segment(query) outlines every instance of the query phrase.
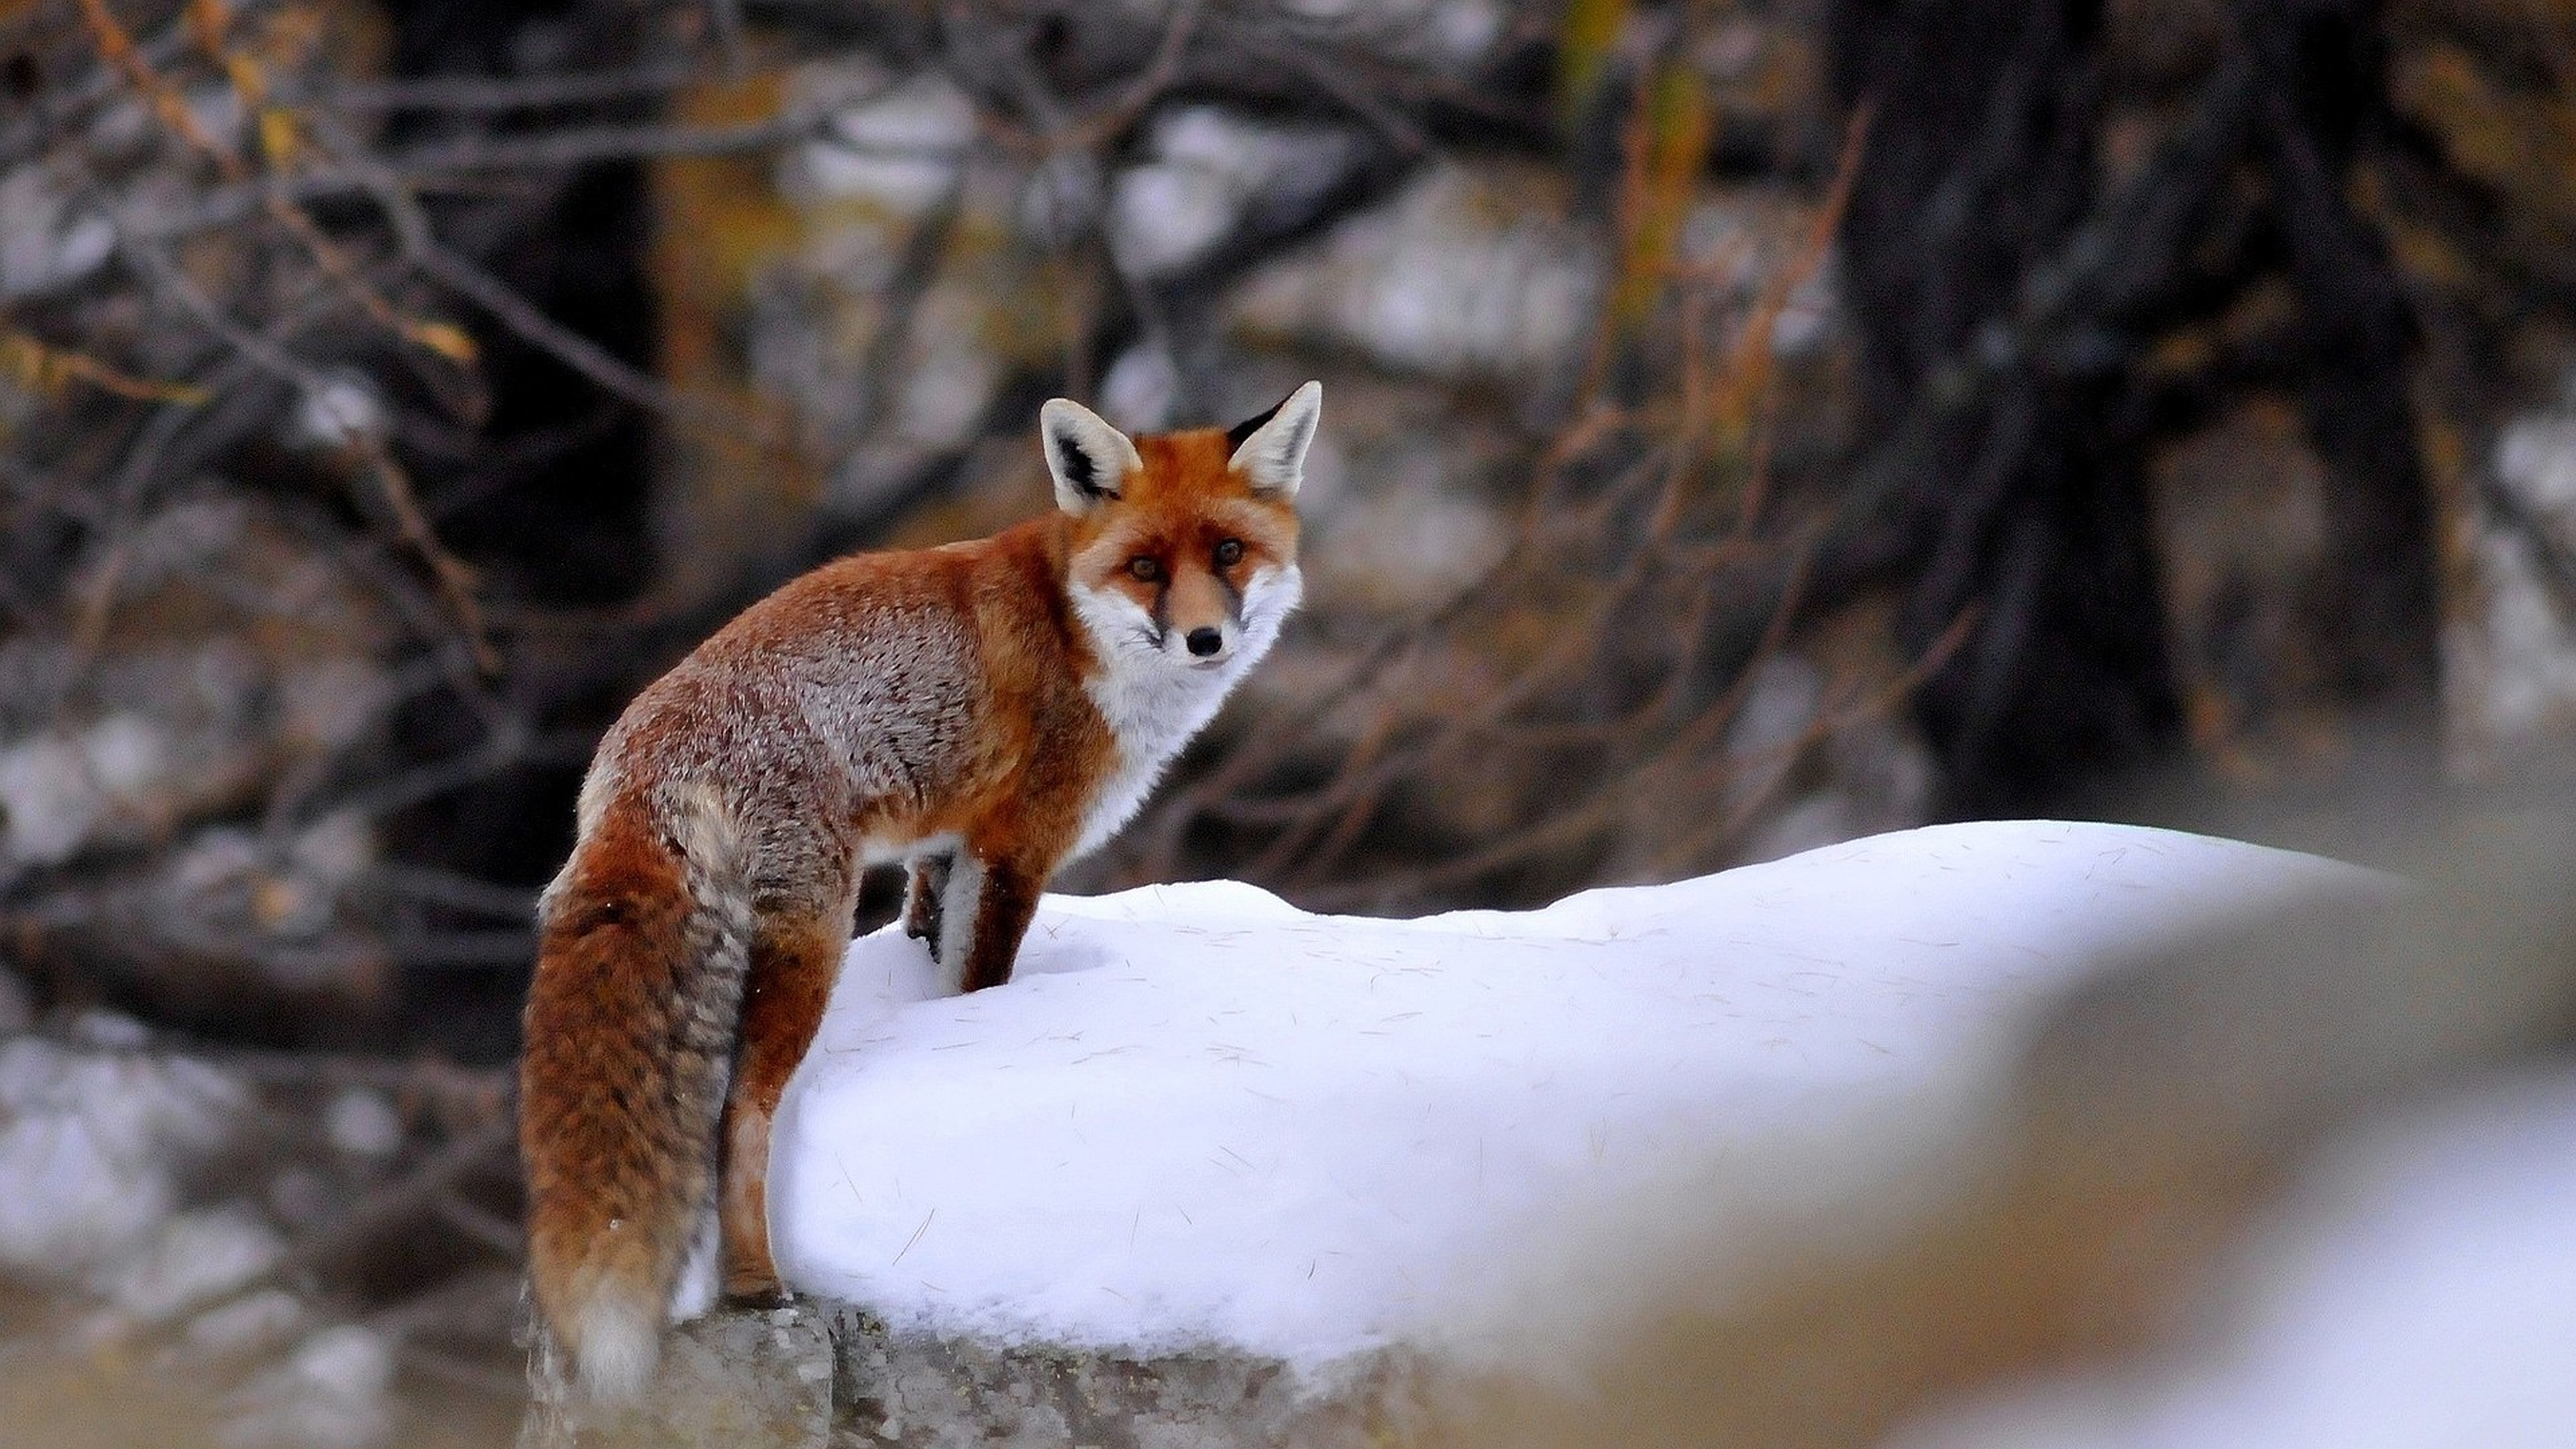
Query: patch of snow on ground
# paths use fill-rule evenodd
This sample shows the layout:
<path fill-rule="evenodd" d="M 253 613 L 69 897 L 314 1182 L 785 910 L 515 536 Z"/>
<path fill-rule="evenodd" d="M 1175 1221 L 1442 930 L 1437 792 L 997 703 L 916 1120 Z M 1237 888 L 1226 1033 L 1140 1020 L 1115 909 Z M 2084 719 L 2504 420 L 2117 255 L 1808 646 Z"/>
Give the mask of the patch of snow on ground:
<path fill-rule="evenodd" d="M 241 1110 L 245 1095 L 233 1079 L 197 1063 L 81 1049 L 49 1040 L 26 1037 L 0 1042 L 0 1184 L 15 1185 L 0 1193 L 0 1270 L 36 1282 L 64 1282 L 116 1263 L 164 1227 L 176 1205 L 175 1175 L 221 1139 Z M 114 1048 L 115 1018 L 97 1018 L 88 1025 L 102 1046 Z"/>
<path fill-rule="evenodd" d="M 2017 823 L 1946 826 L 1883 836 L 1669 886 L 1590 891 L 1533 913 L 1465 912 L 1412 921 L 1310 916 L 1251 886 L 1218 882 L 1045 900 L 1009 987 L 936 1000 L 923 947 L 891 928 L 854 942 L 826 1022 L 781 1111 L 771 1189 L 774 1238 L 791 1284 L 879 1311 L 896 1327 L 1152 1353 L 1211 1341 L 1311 1367 L 1384 1344 L 1451 1338 L 1473 1321 L 1494 1321 L 1625 1207 L 1690 1180 L 1711 1210 L 1778 1226 L 1823 1211 L 1860 1212 L 1895 1182 L 1933 1182 L 1997 1087 L 2019 1024 L 2100 958 L 2296 891 L 2377 889 L 2370 872 L 2262 847 L 2127 826 Z"/>
<path fill-rule="evenodd" d="M 2576 1441 L 2576 1105 L 2576 1073 L 2504 1083 L 2347 1134 L 2313 1167 L 2245 1249 L 2224 1320 L 2196 1357 L 2142 1370 L 2068 1376 L 1948 1412 L 1897 1438 L 1904 1449 L 2302 1449 L 2563 1446 Z"/>
<path fill-rule="evenodd" d="M 404 1130 L 400 1115 L 380 1093 L 353 1086 L 336 1095 L 324 1110 L 324 1126 L 331 1143 L 342 1152 L 355 1156 L 380 1159 L 391 1156 L 403 1144 Z"/>
<path fill-rule="evenodd" d="M 342 1324 L 319 1330 L 299 1343 L 284 1365 L 257 1376 L 228 1400 L 231 1418 L 220 1437 L 223 1443 L 245 1449 L 264 1449 L 268 1446 L 300 1446 L 304 1449 L 360 1449 L 386 1441 L 393 1423 L 388 1396 L 394 1373 L 393 1347 L 383 1335 L 358 1325 Z"/>
<path fill-rule="evenodd" d="M 127 1314 L 146 1322 L 160 1321 L 206 1303 L 246 1283 L 274 1265 L 286 1250 L 284 1238 L 257 1215 L 236 1203 L 184 1213 L 171 1219 L 151 1246 L 120 1261 L 108 1286 L 110 1300 Z"/>

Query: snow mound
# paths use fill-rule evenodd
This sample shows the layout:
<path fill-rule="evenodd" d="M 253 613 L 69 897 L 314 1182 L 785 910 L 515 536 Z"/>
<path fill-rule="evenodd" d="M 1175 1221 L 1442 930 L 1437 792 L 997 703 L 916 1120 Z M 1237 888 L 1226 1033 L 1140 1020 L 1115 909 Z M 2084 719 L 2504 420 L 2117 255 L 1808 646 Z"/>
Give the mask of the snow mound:
<path fill-rule="evenodd" d="M 866 1306 L 898 1329 L 1148 1353 L 1217 1344 L 1310 1368 L 1388 1344 L 1445 1339 L 1504 1313 L 1551 1257 L 1685 1180 L 1706 1211 L 1774 1225 L 1821 1213 L 1861 1214 L 1900 1179 L 1922 1184 L 1973 1129 L 2031 1015 L 2104 959 L 2297 893 L 2377 891 L 2386 878 L 2330 861 L 2244 844 L 2130 826 L 2020 822 L 1937 827 L 1869 839 L 1674 885 L 1589 891 L 1532 913 L 1464 912 L 1411 921 L 1311 916 L 1244 884 L 1214 882 L 1045 901 L 1008 987 L 935 1000 L 926 951 L 891 928 L 854 942 L 826 1021 L 781 1110 L 771 1189 L 774 1239 L 785 1276 L 798 1288 Z"/>

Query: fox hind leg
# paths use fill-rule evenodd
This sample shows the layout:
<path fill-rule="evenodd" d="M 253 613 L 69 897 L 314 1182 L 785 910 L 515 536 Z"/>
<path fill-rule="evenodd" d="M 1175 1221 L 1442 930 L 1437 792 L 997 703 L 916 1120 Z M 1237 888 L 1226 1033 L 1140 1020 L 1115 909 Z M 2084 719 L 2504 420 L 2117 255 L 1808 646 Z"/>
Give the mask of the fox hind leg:
<path fill-rule="evenodd" d="M 754 939 L 742 1012 L 741 1044 L 725 1111 L 719 1221 L 725 1295 L 736 1302 L 774 1302 L 786 1296 L 773 1257 L 768 1224 L 767 1187 L 773 1121 L 783 1090 L 814 1039 L 847 945 L 848 907 L 814 917 L 764 920 Z"/>
<path fill-rule="evenodd" d="M 932 943 L 934 951 L 940 938 L 943 915 L 943 898 L 949 885 L 955 860 L 954 853 L 942 851 L 913 857 L 909 863 L 909 878 L 903 916 L 907 936 Z"/>

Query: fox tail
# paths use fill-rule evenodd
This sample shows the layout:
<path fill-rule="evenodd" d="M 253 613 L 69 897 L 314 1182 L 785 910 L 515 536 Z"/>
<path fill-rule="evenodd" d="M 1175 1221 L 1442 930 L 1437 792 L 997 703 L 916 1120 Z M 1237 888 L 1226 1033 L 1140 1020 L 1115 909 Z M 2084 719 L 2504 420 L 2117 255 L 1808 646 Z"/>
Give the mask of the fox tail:
<path fill-rule="evenodd" d="M 664 1321 L 703 1308 L 711 1297 L 717 1145 L 753 931 L 752 900 L 736 825 L 712 792 L 666 792 L 649 806 L 629 796 L 593 820 L 541 906 L 539 959 L 526 1010 L 520 1124 L 528 1192 L 529 1279 L 536 1305 L 593 1401 L 622 1403 L 638 1394 L 657 1366 Z"/>

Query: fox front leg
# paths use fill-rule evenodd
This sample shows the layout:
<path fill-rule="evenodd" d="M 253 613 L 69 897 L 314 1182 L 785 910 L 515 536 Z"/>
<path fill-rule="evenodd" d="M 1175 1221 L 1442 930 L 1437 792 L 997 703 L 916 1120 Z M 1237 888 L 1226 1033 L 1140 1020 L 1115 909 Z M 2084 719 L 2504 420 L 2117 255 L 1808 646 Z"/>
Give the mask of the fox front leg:
<path fill-rule="evenodd" d="M 903 912 L 905 931 L 908 936 L 932 943 L 935 952 L 940 937 L 945 894 L 950 884 L 955 857 L 952 853 L 940 852 L 913 857 L 909 863 L 909 878 Z"/>
<path fill-rule="evenodd" d="M 936 958 L 943 978 L 955 991 L 972 992 L 1009 981 L 1020 945 L 1032 921 L 1045 876 L 1015 858 L 985 858 L 963 849 L 952 859 L 940 900 Z"/>

